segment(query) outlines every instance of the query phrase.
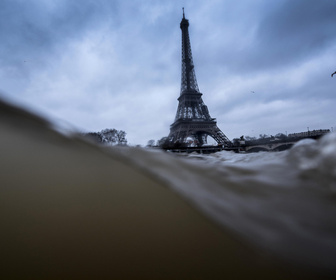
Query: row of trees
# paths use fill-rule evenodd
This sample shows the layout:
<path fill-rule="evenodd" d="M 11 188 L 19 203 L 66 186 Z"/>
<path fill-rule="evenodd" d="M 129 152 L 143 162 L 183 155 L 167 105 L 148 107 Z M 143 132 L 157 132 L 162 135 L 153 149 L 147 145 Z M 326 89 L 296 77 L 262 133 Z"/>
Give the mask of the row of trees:
<path fill-rule="evenodd" d="M 288 137 L 286 135 L 282 133 L 279 133 L 275 135 L 260 134 L 258 138 L 256 137 L 246 136 L 242 136 L 239 138 L 234 138 L 232 142 L 233 142 L 233 145 L 240 145 L 238 144 L 242 142 L 240 141 L 253 142 L 266 142 L 278 140 L 284 140 Z"/>
<path fill-rule="evenodd" d="M 94 141 L 105 144 L 114 145 L 127 145 L 126 132 L 122 130 L 110 129 L 105 129 L 99 132 L 90 132 L 83 135 L 93 140 Z"/>
<path fill-rule="evenodd" d="M 161 148 L 166 144 L 167 138 L 168 137 L 162 137 L 162 138 L 156 141 L 152 139 L 147 142 L 147 147 L 161 147 Z"/>
<path fill-rule="evenodd" d="M 256 137 L 244 136 L 240 137 L 244 139 L 247 141 L 251 141 L 265 139 L 279 139 L 279 140 L 287 138 L 287 136 L 286 135 L 282 133 L 279 133 L 275 135 L 260 134 L 258 138 Z"/>

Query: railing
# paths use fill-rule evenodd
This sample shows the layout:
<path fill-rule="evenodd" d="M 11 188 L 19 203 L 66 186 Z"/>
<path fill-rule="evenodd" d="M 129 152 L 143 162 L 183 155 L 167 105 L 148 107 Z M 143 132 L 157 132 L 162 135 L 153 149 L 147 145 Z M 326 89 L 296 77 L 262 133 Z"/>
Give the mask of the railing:
<path fill-rule="evenodd" d="M 165 150 L 167 151 L 177 153 L 190 153 L 195 152 L 203 154 L 215 153 L 216 152 L 225 150 L 230 151 L 238 151 L 238 147 L 226 148 L 221 145 L 217 145 L 219 146 L 211 146 L 193 147 L 188 147 L 170 148 Z"/>

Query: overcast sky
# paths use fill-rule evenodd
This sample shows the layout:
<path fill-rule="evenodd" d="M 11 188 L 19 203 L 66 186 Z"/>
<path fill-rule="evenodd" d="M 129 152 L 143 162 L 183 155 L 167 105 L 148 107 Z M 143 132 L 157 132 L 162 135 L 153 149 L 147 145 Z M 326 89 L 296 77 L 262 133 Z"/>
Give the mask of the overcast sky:
<path fill-rule="evenodd" d="M 96 132 L 106 128 L 113 128 L 126 131 L 129 144 L 145 144 L 151 139 L 157 140 L 169 134 L 169 129 L 175 118 L 180 91 L 181 73 L 181 31 L 179 27 L 182 16 L 182 6 L 190 23 L 189 30 L 193 57 L 198 85 L 212 117 L 216 118 L 219 128 L 231 139 L 244 135 L 255 136 L 262 134 L 290 133 L 318 129 L 336 129 L 336 74 L 332 79 L 331 74 L 336 71 L 336 1 L 332 0 L 198 0 L 194 1 L 114 0 L 0 0 L 0 97 L 21 105 L 58 122 L 66 123 L 81 131 Z"/>

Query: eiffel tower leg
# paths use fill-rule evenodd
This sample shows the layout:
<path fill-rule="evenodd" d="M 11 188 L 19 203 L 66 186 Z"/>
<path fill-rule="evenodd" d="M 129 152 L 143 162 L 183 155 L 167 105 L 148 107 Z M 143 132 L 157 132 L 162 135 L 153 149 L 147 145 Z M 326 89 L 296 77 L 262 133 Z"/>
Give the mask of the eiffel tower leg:
<path fill-rule="evenodd" d="M 203 134 L 203 145 L 206 144 L 207 144 L 207 137 L 208 135 L 207 134 Z"/>
<path fill-rule="evenodd" d="M 204 134 L 202 133 L 196 133 L 195 135 L 195 139 L 196 138 L 198 142 L 197 146 L 202 146 L 204 143 Z"/>

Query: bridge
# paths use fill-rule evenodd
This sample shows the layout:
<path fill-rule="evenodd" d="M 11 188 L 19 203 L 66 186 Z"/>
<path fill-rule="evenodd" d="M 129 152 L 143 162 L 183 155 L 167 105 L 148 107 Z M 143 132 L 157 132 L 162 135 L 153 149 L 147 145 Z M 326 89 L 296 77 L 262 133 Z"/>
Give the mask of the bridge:
<path fill-rule="evenodd" d="M 275 151 L 281 151 L 286 150 L 292 147 L 297 141 L 284 141 L 286 142 L 282 142 L 272 143 L 273 142 L 263 144 L 259 144 L 247 146 L 242 146 L 244 152 L 255 152 L 268 151 L 266 152 Z"/>
<path fill-rule="evenodd" d="M 270 151 L 281 151 L 286 150 L 290 148 L 297 142 L 303 139 L 318 139 L 324 135 L 331 132 L 327 129 L 316 130 L 304 132 L 289 134 L 288 137 L 284 137 L 283 139 L 279 139 L 272 137 L 261 139 L 249 141 L 243 141 L 239 146 L 239 151 L 251 152 Z"/>
<path fill-rule="evenodd" d="M 213 153 L 224 150 L 228 151 L 253 153 L 251 152 L 259 152 L 263 151 L 268 152 L 283 151 L 289 149 L 297 142 L 304 139 L 318 139 L 324 135 L 331 132 L 329 130 L 316 130 L 312 131 L 290 134 L 280 139 L 273 137 L 269 137 L 261 139 L 245 141 L 240 141 L 240 143 L 233 143 L 229 146 L 220 145 L 212 146 L 189 146 L 185 144 L 185 143 L 175 147 L 162 147 L 164 150 L 176 153 L 190 153 L 195 152 L 205 154 Z"/>
<path fill-rule="evenodd" d="M 208 154 L 213 153 L 224 150 L 223 146 L 221 145 L 217 145 L 219 146 L 211 146 L 193 147 L 186 147 L 188 146 L 183 147 L 166 149 L 164 150 L 176 153 L 191 153 L 195 152 L 203 154 Z"/>

